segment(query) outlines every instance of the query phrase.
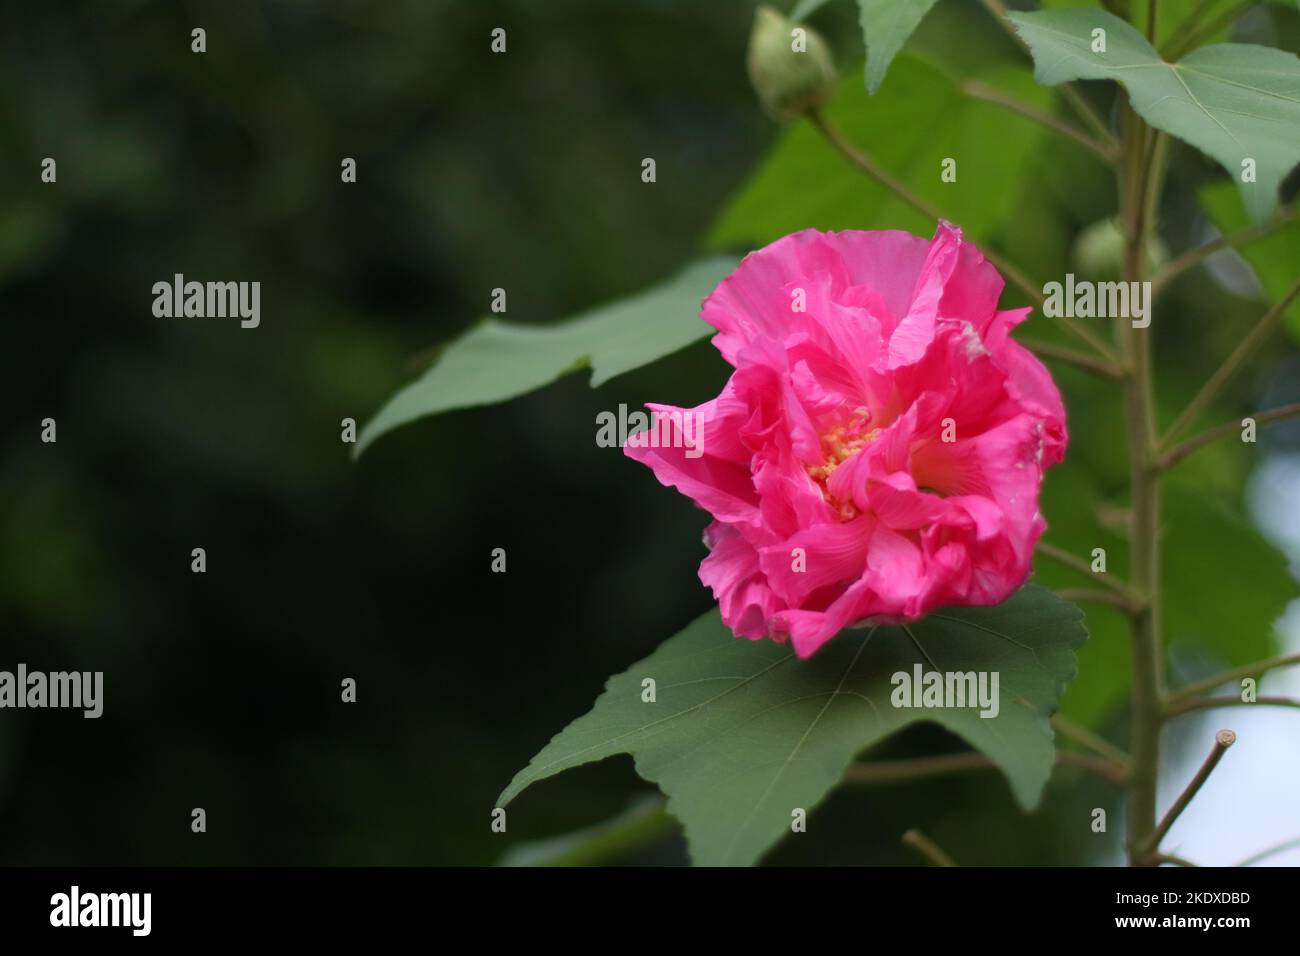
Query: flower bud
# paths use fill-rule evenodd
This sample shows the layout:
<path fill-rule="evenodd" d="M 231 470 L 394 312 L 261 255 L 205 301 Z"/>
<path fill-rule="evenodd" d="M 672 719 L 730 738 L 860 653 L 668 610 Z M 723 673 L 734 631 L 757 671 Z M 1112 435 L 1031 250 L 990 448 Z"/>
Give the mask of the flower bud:
<path fill-rule="evenodd" d="M 794 119 L 826 102 L 834 92 L 836 74 L 829 49 L 822 37 L 808 27 L 795 25 L 772 7 L 762 5 L 756 11 L 748 52 L 748 73 L 763 108 L 772 118 L 782 122 Z"/>
<path fill-rule="evenodd" d="M 1073 250 L 1074 265 L 1082 274 L 1097 280 L 1112 280 L 1121 277 L 1125 252 L 1125 239 L 1123 230 L 1118 220 L 1113 218 L 1106 218 L 1093 223 L 1082 231 L 1077 238 Z M 1148 236 L 1145 252 L 1150 267 L 1157 269 L 1169 259 L 1168 249 L 1159 236 Z"/>

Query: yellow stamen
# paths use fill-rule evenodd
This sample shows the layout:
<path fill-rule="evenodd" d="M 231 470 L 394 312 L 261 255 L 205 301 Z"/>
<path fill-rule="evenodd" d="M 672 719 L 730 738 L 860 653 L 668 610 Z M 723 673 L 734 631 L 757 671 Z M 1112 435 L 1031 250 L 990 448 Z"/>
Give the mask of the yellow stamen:
<path fill-rule="evenodd" d="M 882 431 L 878 427 L 864 433 L 863 428 L 871 416 L 869 410 L 864 407 L 856 408 L 849 421 L 835 426 L 820 438 L 824 460 L 824 464 L 806 467 L 807 473 L 819 486 L 825 500 L 843 521 L 848 521 L 858 516 L 859 511 L 851 500 L 841 501 L 828 491 L 827 484 L 831 476 L 840 465 L 878 437 Z"/>

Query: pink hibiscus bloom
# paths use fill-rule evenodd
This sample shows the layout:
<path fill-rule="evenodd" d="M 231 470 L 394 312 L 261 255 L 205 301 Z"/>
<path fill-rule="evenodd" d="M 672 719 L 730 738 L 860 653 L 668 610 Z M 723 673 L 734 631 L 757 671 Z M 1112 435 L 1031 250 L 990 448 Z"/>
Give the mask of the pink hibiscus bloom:
<path fill-rule="evenodd" d="M 719 331 L 712 341 L 735 370 L 718 397 L 692 410 L 649 405 L 655 415 L 695 416 L 696 430 L 688 441 L 628 442 L 624 451 L 714 516 L 704 535 L 709 551 L 698 572 L 719 602 L 723 620 L 738 636 L 792 641 L 796 654 L 806 658 L 846 626 L 914 620 L 943 605 L 991 605 L 1003 601 L 1026 581 L 1036 541 L 1046 526 L 1037 504 L 1044 469 L 1062 460 L 1067 442 L 1063 401 L 1048 372 L 1033 355 L 1007 335 L 1031 310 L 998 311 L 1003 279 L 956 227 L 941 223 L 932 242 L 900 231 L 801 231 L 751 254 L 703 303 L 702 318 Z"/>

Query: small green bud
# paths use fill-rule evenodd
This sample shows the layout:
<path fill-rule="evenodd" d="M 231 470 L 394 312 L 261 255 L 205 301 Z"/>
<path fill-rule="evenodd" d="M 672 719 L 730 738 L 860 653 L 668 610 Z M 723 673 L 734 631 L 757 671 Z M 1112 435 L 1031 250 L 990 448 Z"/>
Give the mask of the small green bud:
<path fill-rule="evenodd" d="M 1085 228 L 1078 236 L 1073 251 L 1074 266 L 1085 276 L 1102 281 L 1118 279 L 1122 273 L 1125 248 L 1124 234 L 1118 219 L 1107 218 L 1098 221 Z M 1168 247 L 1156 236 L 1149 236 L 1147 242 L 1145 252 L 1150 267 L 1158 268 L 1169 259 Z"/>
<path fill-rule="evenodd" d="M 834 93 L 836 75 L 830 51 L 824 40 L 810 27 L 794 24 L 770 6 L 761 6 L 756 11 L 748 52 L 749 77 L 764 110 L 774 119 L 781 122 L 792 120 L 825 103 Z"/>

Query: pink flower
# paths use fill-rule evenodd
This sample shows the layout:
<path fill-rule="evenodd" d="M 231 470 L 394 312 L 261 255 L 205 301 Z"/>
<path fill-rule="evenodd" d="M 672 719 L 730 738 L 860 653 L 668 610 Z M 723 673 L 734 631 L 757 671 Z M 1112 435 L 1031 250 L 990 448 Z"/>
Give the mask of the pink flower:
<path fill-rule="evenodd" d="M 997 311 L 1003 279 L 956 227 L 942 223 L 931 241 L 899 231 L 801 231 L 753 253 L 703 302 L 702 317 L 719 331 L 712 341 L 735 369 L 718 397 L 690 411 L 651 404 L 656 415 L 691 412 L 701 424 L 692 458 L 686 442 L 629 443 L 624 451 L 714 516 L 704 536 L 710 551 L 698 573 L 720 604 L 722 618 L 737 636 L 791 640 L 798 656 L 807 658 L 843 628 L 860 623 L 912 621 L 943 605 L 996 605 L 1022 585 L 1029 573 L 1033 548 L 1045 525 L 1037 504 L 1043 471 L 1063 458 L 1067 440 L 1063 400 L 1045 367 L 1008 334 L 1031 310 Z"/>

